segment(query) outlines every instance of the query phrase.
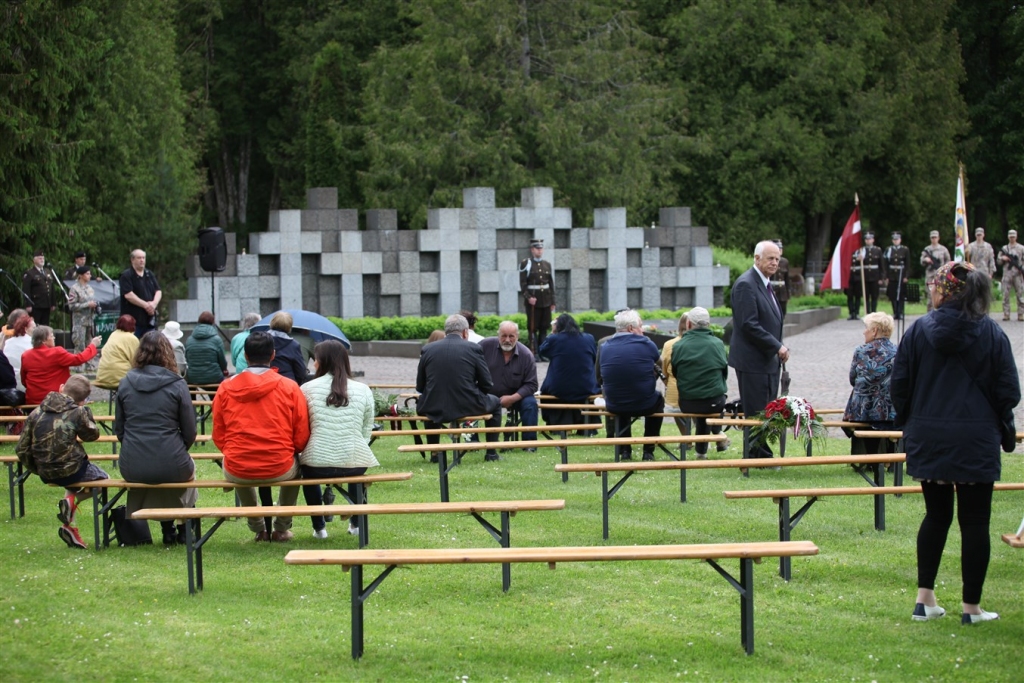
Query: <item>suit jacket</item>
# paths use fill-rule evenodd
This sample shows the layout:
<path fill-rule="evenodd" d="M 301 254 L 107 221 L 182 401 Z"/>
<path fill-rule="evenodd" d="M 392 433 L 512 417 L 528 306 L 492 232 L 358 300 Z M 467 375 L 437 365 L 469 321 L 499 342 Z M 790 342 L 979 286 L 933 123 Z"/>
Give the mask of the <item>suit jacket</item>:
<path fill-rule="evenodd" d="M 417 412 L 438 423 L 447 423 L 466 416 L 486 414 L 487 396 L 492 387 L 492 380 L 483 351 L 478 344 L 465 340 L 456 334 L 449 334 L 444 339 L 425 345 L 422 350 L 417 372 L 416 388 L 420 395 L 417 401 Z"/>
<path fill-rule="evenodd" d="M 733 282 L 731 293 L 731 303 L 733 314 L 733 328 L 728 361 L 729 365 L 741 372 L 769 374 L 779 371 L 780 363 L 777 353 L 781 346 L 783 322 L 780 310 L 763 285 L 759 273 L 752 267 Z"/>

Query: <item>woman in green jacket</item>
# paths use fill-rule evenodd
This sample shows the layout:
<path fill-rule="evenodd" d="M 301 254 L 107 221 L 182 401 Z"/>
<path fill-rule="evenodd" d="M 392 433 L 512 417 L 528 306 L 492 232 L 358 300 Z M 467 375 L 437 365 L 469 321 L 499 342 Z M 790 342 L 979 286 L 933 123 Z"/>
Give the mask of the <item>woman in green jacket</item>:
<path fill-rule="evenodd" d="M 189 384 L 202 385 L 210 385 L 219 384 L 227 374 L 227 364 L 224 345 L 214 324 L 215 320 L 212 312 L 204 311 L 199 317 L 197 325 L 185 345 L 185 353 L 187 364 L 186 380 Z"/>

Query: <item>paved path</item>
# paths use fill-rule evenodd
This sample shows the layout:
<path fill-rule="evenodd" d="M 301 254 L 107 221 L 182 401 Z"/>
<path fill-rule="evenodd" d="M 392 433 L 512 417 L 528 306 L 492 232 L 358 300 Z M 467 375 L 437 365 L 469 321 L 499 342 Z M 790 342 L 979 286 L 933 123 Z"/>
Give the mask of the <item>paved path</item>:
<path fill-rule="evenodd" d="M 786 341 L 791 351 L 791 359 L 787 366 L 791 378 L 790 393 L 808 398 L 815 407 L 844 408 L 850 393 L 848 374 L 854 348 L 863 342 L 862 325 L 859 321 L 837 320 L 794 336 Z M 388 357 L 352 357 L 353 370 L 366 373 L 360 380 L 369 383 L 415 383 L 417 360 Z M 1022 386 L 1024 384 L 1024 323 L 1014 321 L 1008 322 L 996 319 L 1012 342 Z M 739 396 L 734 374 L 729 372 L 729 397 L 734 398 Z M 1017 428 L 1024 426 L 1024 401 L 1015 410 Z M 538 367 L 539 378 L 542 382 L 548 363 L 539 362 Z M 917 318 L 913 316 L 907 322 L 908 327 Z"/>

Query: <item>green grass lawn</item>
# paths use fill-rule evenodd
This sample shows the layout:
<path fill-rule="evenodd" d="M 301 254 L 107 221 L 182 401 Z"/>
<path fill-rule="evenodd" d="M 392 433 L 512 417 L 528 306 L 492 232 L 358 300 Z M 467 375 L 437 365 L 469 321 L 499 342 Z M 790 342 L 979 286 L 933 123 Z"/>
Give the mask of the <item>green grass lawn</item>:
<path fill-rule="evenodd" d="M 951 531 L 936 593 L 949 614 L 945 619 L 921 624 L 910 621 L 916 590 L 915 536 L 924 508 L 920 496 L 887 499 L 887 532 L 874 531 L 871 497 L 819 500 L 793 533 L 820 546 L 820 556 L 793 559 L 793 581 L 779 579 L 777 559 L 755 566 L 755 654 L 747 658 L 740 644 L 738 595 L 710 566 L 695 561 L 562 564 L 554 572 L 541 564 L 512 566 L 512 590 L 503 595 L 498 565 L 418 566 L 395 571 L 366 602 L 364 658 L 356 663 L 350 656 L 349 576 L 337 567 L 286 567 L 282 558 L 290 548 L 356 548 L 342 520 L 329 524 L 330 539 L 313 540 L 309 519 L 295 519 L 296 540 L 288 544 L 254 544 L 244 521 L 228 521 L 205 547 L 205 593 L 188 596 L 183 548 L 148 547 L 74 551 L 57 538 L 57 491 L 32 478 L 26 485 L 26 517 L 1 523 L 0 681 L 96 679 L 119 681 L 237 680 L 474 681 L 832 680 L 839 681 L 935 680 L 1018 681 L 1024 631 L 1024 553 L 999 542 L 998 534 L 1017 530 L 1024 507 L 1022 492 L 996 493 L 992 524 L 992 557 L 982 606 L 1001 613 L 1001 620 L 969 628 L 959 626 L 960 572 L 958 530 Z M 635 474 L 611 502 L 611 544 L 659 544 L 777 540 L 777 507 L 769 500 L 725 501 L 722 490 L 858 485 L 864 481 L 848 467 L 830 466 L 755 472 L 746 480 L 734 471 L 692 471 L 688 477 L 689 502 L 680 504 L 678 473 Z M 452 500 L 565 498 L 564 511 L 520 514 L 511 520 L 513 546 L 601 545 L 600 477 L 574 474 L 566 485 L 552 468 L 558 457 L 552 448 L 537 453 L 513 452 L 494 464 L 472 454 L 451 475 Z M 471 517 L 427 515 L 371 517 L 371 547 L 488 547 L 494 541 Z M 437 467 L 395 448 L 407 439 L 379 440 L 373 447 L 385 471 L 413 471 L 411 481 L 371 486 L 370 502 L 438 501 Z M 1024 456 L 1004 455 L 1003 481 L 1024 481 Z M 608 461 L 609 450 L 571 449 L 570 461 Z M 200 505 L 230 505 L 232 494 L 201 489 Z M 203 478 L 219 477 L 216 465 L 202 461 L 198 475 Z M 830 453 L 843 453 L 849 442 L 836 438 L 827 444 Z M 85 539 L 92 538 L 84 510 L 79 519 Z M 91 452 L 109 452 L 109 445 L 90 445 Z M 736 561 L 722 565 L 736 573 Z"/>

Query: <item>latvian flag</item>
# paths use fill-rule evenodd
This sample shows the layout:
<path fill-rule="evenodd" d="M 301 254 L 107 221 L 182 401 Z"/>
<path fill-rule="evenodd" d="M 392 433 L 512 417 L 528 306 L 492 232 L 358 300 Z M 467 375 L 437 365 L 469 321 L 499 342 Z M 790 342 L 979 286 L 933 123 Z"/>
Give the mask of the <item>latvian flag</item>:
<path fill-rule="evenodd" d="M 820 290 L 830 289 L 835 290 L 844 289 L 848 286 L 852 259 L 854 254 L 861 246 L 861 225 L 859 215 L 859 205 L 855 207 L 845 226 L 843 233 L 835 248 L 821 283 Z"/>

